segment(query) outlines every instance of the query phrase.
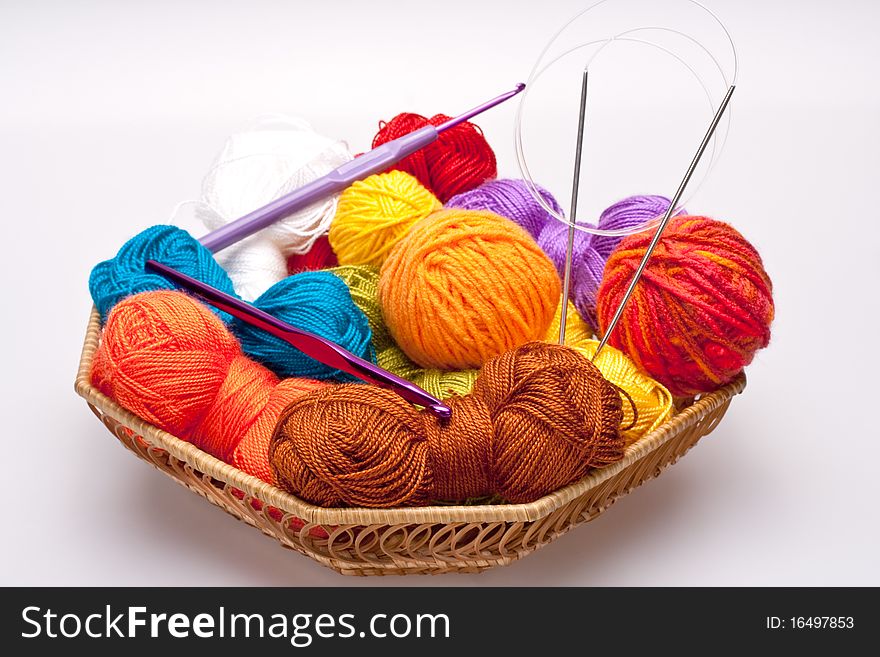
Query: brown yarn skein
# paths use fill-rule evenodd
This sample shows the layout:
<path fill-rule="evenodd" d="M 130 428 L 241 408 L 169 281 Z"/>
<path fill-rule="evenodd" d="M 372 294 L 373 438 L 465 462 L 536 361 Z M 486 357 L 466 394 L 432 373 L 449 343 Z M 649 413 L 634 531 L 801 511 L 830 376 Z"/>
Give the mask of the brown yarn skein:
<path fill-rule="evenodd" d="M 271 442 L 269 458 L 279 486 L 304 499 L 322 506 L 394 507 L 424 505 L 437 500 L 460 500 L 497 494 L 512 503 L 528 503 L 581 478 L 592 468 L 606 465 L 623 458 L 624 442 L 619 432 L 623 406 L 618 391 L 587 358 L 566 347 L 534 341 L 487 361 L 481 369 L 472 395 L 448 400 L 453 417 L 445 422 L 414 407 L 392 391 L 359 383 L 325 387 L 293 401 L 282 414 Z"/>

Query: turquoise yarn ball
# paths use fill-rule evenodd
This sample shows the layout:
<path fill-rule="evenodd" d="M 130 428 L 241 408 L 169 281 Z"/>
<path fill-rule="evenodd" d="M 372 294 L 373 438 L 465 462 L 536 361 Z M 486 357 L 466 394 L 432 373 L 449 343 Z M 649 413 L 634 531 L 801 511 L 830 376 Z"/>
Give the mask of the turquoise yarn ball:
<path fill-rule="evenodd" d="M 89 286 L 93 301 L 104 319 L 115 304 L 124 298 L 140 292 L 176 288 L 175 284 L 158 274 L 146 270 L 146 261 L 151 259 L 160 262 L 237 298 L 231 279 L 206 248 L 186 231 L 173 226 L 159 225 L 145 230 L 124 244 L 115 258 L 99 263 L 91 272 Z M 252 304 L 294 326 L 321 336 L 364 359 L 375 362 L 368 319 L 352 300 L 347 285 L 330 272 L 306 272 L 278 281 Z M 335 368 L 323 364 L 307 356 L 293 346 L 263 330 L 233 318 L 227 313 L 208 305 L 231 329 L 239 339 L 244 353 L 265 365 L 281 377 L 305 377 L 351 381 L 359 380 Z"/>
<path fill-rule="evenodd" d="M 176 289 L 176 285 L 160 275 L 146 270 L 145 265 L 147 260 L 153 259 L 230 294 L 235 295 L 233 285 L 225 270 L 218 264 L 211 253 L 186 231 L 170 225 L 156 225 L 143 231 L 126 242 L 114 258 L 102 262 L 95 266 L 90 274 L 89 287 L 92 298 L 103 320 L 115 304 L 124 298 L 137 293 L 162 289 Z M 227 324 L 232 318 L 225 312 L 213 309 Z"/>
<path fill-rule="evenodd" d="M 375 362 L 375 354 L 371 341 L 371 332 L 367 318 L 353 301 L 348 288 L 342 280 L 327 271 L 309 271 L 290 276 L 275 284 L 254 301 L 254 306 L 292 325 L 323 337 L 368 361 Z M 354 381 L 359 379 L 314 360 L 275 336 L 235 318 L 230 328 L 240 341 L 245 352 L 281 376 L 293 376 Z"/>

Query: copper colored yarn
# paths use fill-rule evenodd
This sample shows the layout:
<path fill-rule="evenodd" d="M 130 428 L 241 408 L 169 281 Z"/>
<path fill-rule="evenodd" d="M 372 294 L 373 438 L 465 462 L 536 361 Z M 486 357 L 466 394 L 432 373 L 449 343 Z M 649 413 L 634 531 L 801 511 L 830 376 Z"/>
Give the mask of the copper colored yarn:
<path fill-rule="evenodd" d="M 569 348 L 545 343 L 529 343 L 486 362 L 481 370 L 473 394 L 448 400 L 453 412 L 451 420 L 442 421 L 424 411 L 420 411 L 393 392 L 372 386 L 348 384 L 326 387 L 298 398 L 283 412 L 271 442 L 270 461 L 278 486 L 311 502 L 325 506 L 386 507 L 427 504 L 436 500 L 459 500 L 496 494 L 513 503 L 530 502 L 581 478 L 591 469 L 620 460 L 625 445 L 618 429 L 623 414 L 617 389 L 605 380 L 593 363 Z"/>

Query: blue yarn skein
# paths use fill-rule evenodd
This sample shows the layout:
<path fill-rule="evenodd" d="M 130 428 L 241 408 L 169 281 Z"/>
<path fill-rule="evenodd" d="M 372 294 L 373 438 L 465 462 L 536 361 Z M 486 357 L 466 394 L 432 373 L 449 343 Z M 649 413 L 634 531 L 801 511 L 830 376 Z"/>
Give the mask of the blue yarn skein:
<path fill-rule="evenodd" d="M 170 225 L 155 225 L 143 231 L 126 242 L 114 258 L 102 262 L 95 266 L 90 274 L 89 287 L 92 298 L 102 318 L 106 319 L 108 312 L 123 298 L 140 292 L 164 289 L 177 289 L 176 285 L 158 274 L 146 270 L 145 265 L 147 260 L 153 259 L 217 288 L 226 293 L 236 296 L 231 280 L 226 272 L 216 261 L 211 253 L 186 231 Z M 232 318 L 227 313 L 212 308 L 227 324 Z"/>
<path fill-rule="evenodd" d="M 121 247 L 116 257 L 100 263 L 93 268 L 89 280 L 91 296 L 103 319 L 120 300 L 136 293 L 162 289 L 176 289 L 176 285 L 159 275 L 146 270 L 146 260 L 154 259 L 237 298 L 232 282 L 224 269 L 218 264 L 209 250 L 187 232 L 174 226 L 159 225 L 148 228 L 132 238 Z M 305 272 L 279 281 L 256 300 L 253 305 L 299 328 L 318 334 L 360 357 L 375 362 L 375 355 L 371 342 L 371 331 L 366 317 L 352 300 L 346 285 L 334 275 L 326 272 Z M 350 376 L 310 358 L 291 345 L 262 330 L 234 319 L 228 314 L 210 306 L 239 338 L 245 354 L 263 363 L 282 377 L 307 377 L 323 379 L 355 380 Z"/>
<path fill-rule="evenodd" d="M 254 301 L 255 306 L 292 325 L 325 338 L 366 360 L 376 362 L 369 324 L 365 315 L 353 302 L 348 288 L 342 280 L 327 271 L 307 271 L 290 276 L 275 284 Z M 312 359 L 279 338 L 238 319 L 233 319 L 231 328 L 240 341 L 245 353 L 268 367 L 281 376 L 301 376 L 320 379 L 334 378 L 338 380 L 359 381 L 359 379 Z"/>

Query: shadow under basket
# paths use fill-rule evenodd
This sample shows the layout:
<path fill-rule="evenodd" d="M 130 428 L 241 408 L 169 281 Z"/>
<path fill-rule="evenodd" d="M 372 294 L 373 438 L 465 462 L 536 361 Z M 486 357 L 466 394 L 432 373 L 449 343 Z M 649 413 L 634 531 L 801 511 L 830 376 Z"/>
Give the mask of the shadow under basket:
<path fill-rule="evenodd" d="M 315 506 L 239 470 L 131 414 L 92 386 L 89 375 L 101 332 L 99 315 L 92 309 L 74 389 L 125 447 L 187 488 L 279 542 L 345 575 L 441 574 L 451 572 L 477 572 L 522 558 L 563 535 L 572 528 L 595 518 L 620 497 L 654 477 L 685 454 L 702 437 L 710 433 L 721 420 L 733 397 L 745 388 L 745 377 L 741 376 L 728 385 L 689 403 L 669 421 L 628 447 L 622 461 L 594 471 L 577 482 L 528 504 L 454 505 L 384 509 L 352 508 L 326 508 Z"/>

